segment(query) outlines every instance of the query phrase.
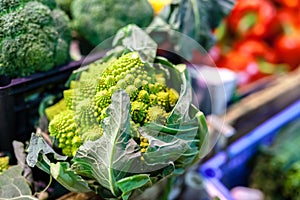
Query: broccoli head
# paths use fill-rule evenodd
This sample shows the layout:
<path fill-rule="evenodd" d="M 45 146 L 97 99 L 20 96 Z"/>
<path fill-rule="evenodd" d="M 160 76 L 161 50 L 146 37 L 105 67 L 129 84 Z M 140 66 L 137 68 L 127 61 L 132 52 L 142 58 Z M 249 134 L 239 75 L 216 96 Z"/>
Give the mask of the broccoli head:
<path fill-rule="evenodd" d="M 55 8 L 55 1 L 51 0 L 41 0 L 37 1 L 21 0 L 0 0 L 0 75 L 4 75 L 12 77 L 17 77 L 26 76 L 39 71 L 46 71 L 56 66 L 63 64 L 69 60 L 69 47 L 71 39 L 71 30 L 69 27 L 69 19 L 64 12 Z"/>
<path fill-rule="evenodd" d="M 84 38 L 88 41 L 95 46 L 97 45 L 106 39 L 114 35 L 120 28 L 132 23 L 137 25 L 141 27 L 145 27 L 149 25 L 153 18 L 153 11 L 151 6 L 147 0 L 127 0 L 126 3 L 121 0 L 88 0 L 90 1 L 82 0 L 73 0 L 73 2 L 71 5 L 71 13 L 73 20 L 75 30 Z"/>

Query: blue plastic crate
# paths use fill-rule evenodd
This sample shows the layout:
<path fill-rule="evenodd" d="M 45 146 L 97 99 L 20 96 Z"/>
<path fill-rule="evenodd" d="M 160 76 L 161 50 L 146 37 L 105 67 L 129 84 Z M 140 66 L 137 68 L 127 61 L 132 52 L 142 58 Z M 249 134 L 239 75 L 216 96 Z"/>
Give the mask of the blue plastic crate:
<path fill-rule="evenodd" d="M 233 200 L 229 190 L 236 186 L 247 186 L 248 178 L 250 171 L 250 169 L 248 165 L 249 161 L 257 151 L 259 146 L 264 145 L 270 145 L 274 137 L 279 130 L 289 123 L 300 118 L 300 100 L 299 100 L 271 118 L 259 126 L 249 133 L 230 145 L 226 150 L 219 153 L 209 160 L 201 165 L 199 171 L 203 178 L 207 186 L 208 192 L 213 196 L 218 196 L 222 200 Z"/>

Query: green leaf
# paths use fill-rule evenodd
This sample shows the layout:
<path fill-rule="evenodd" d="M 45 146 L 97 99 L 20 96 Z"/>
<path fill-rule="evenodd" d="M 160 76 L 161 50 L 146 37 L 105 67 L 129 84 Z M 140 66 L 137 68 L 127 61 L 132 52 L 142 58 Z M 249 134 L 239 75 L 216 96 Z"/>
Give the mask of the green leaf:
<path fill-rule="evenodd" d="M 53 177 L 55 179 L 63 186 L 70 191 L 75 192 L 90 192 L 91 190 L 88 185 L 87 182 L 78 175 L 70 168 L 70 164 L 66 162 L 57 162 L 56 164 L 52 163 L 50 165 L 50 170 L 51 174 Z"/>
<path fill-rule="evenodd" d="M 119 30 L 114 38 L 113 42 L 113 46 L 115 46 L 119 45 L 123 46 L 131 51 L 136 51 L 138 52 L 140 56 L 142 61 L 145 62 L 153 63 L 154 60 L 156 55 L 157 45 L 155 41 L 140 28 L 133 24 L 131 24 Z"/>
<path fill-rule="evenodd" d="M 55 158 L 58 160 L 66 160 L 68 156 L 64 156 L 57 154 L 43 138 L 43 137 L 37 134 L 33 133 L 32 133 L 30 141 L 30 144 L 27 150 L 28 154 L 26 160 L 28 164 L 30 167 L 34 167 L 38 161 L 39 155 L 42 154 L 48 154 L 50 153 L 54 155 L 54 159 Z"/>
<path fill-rule="evenodd" d="M 178 100 L 174 108 L 171 112 L 167 120 L 168 125 L 169 124 L 174 124 L 181 123 L 190 119 L 189 112 L 189 108 L 192 102 L 192 88 L 190 83 L 188 79 L 187 78 L 187 70 L 185 65 L 178 65 L 177 68 L 177 72 L 180 76 L 181 81 L 182 81 L 179 99 Z"/>
<path fill-rule="evenodd" d="M 159 124 L 151 123 L 145 126 L 140 129 L 141 135 L 149 140 L 149 145 L 146 152 L 143 155 L 143 159 L 144 158 L 148 165 L 153 165 L 153 169 L 157 169 L 159 167 L 164 167 L 171 164 L 175 166 L 175 172 L 180 174 L 185 171 L 185 169 L 193 164 L 197 161 L 202 157 L 208 153 L 207 149 L 208 145 L 208 131 L 206 121 L 203 113 L 196 108 L 191 104 L 188 112 L 191 118 L 177 124 L 173 124 L 169 127 L 167 126 L 163 126 Z"/>
<path fill-rule="evenodd" d="M 0 175 L 0 200 L 14 199 L 31 200 L 37 200 L 37 198 L 33 197 L 31 193 L 31 190 L 26 180 L 22 175 L 22 167 L 18 165 L 16 165 L 11 167 L 5 171 Z"/>
<path fill-rule="evenodd" d="M 140 160 L 140 153 L 138 150 L 138 146 L 134 140 L 130 136 L 130 125 L 129 121 L 130 101 L 129 97 L 125 91 L 116 91 L 112 97 L 112 102 L 108 109 L 108 117 L 104 119 L 103 126 L 104 132 L 102 137 L 95 141 L 89 141 L 83 144 L 79 149 L 73 160 L 74 164 L 71 166 L 79 176 L 81 174 L 88 175 L 96 180 L 101 185 L 111 191 L 112 194 L 116 197 L 121 196 L 121 191 L 115 183 L 125 177 L 126 173 L 135 171 L 136 164 L 137 160 Z"/>
<path fill-rule="evenodd" d="M 134 190 L 145 186 L 149 186 L 148 187 L 152 185 L 151 180 L 148 174 L 139 174 L 137 175 L 136 175 L 128 177 L 122 179 L 117 182 L 117 185 L 123 193 L 122 197 L 123 199 L 124 200 L 128 199 L 133 189 Z"/>
<path fill-rule="evenodd" d="M 162 29 L 172 37 L 172 41 L 175 45 L 176 49 L 183 57 L 187 59 L 191 59 L 193 49 L 203 51 L 203 48 L 199 49 L 199 44 L 207 51 L 214 45 L 216 41 L 215 37 L 211 31 L 218 26 L 224 17 L 228 15 L 232 9 L 235 3 L 235 0 L 178 0 L 173 0 L 171 4 L 165 7 L 161 13 L 157 16 L 155 18 L 150 26 L 151 32 Z M 184 34 L 178 34 L 178 32 L 182 33 Z"/>

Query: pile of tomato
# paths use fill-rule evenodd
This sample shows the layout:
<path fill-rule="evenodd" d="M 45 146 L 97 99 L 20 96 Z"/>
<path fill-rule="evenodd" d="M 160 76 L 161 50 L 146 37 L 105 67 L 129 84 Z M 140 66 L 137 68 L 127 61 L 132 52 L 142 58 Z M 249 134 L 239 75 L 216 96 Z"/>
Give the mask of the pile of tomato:
<path fill-rule="evenodd" d="M 237 0 L 234 8 L 230 14 L 215 31 L 217 39 L 217 44 L 212 48 L 210 52 L 213 56 L 215 62 L 218 67 L 228 68 L 238 73 L 239 80 L 238 84 L 243 85 L 249 83 L 266 76 L 279 73 L 289 72 L 297 68 L 300 64 L 300 0 Z"/>

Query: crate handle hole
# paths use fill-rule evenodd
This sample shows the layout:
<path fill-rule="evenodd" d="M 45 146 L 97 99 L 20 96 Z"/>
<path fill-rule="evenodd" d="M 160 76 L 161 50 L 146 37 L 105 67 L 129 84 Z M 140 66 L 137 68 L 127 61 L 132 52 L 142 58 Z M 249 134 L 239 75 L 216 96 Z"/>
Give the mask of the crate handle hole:
<path fill-rule="evenodd" d="M 7 76 L 3 75 L 0 75 L 0 87 L 3 87 L 9 85 L 11 82 L 11 78 Z"/>
<path fill-rule="evenodd" d="M 214 170 L 210 168 L 206 169 L 204 172 L 208 177 L 213 178 L 217 175 L 216 174 L 215 170 Z"/>

